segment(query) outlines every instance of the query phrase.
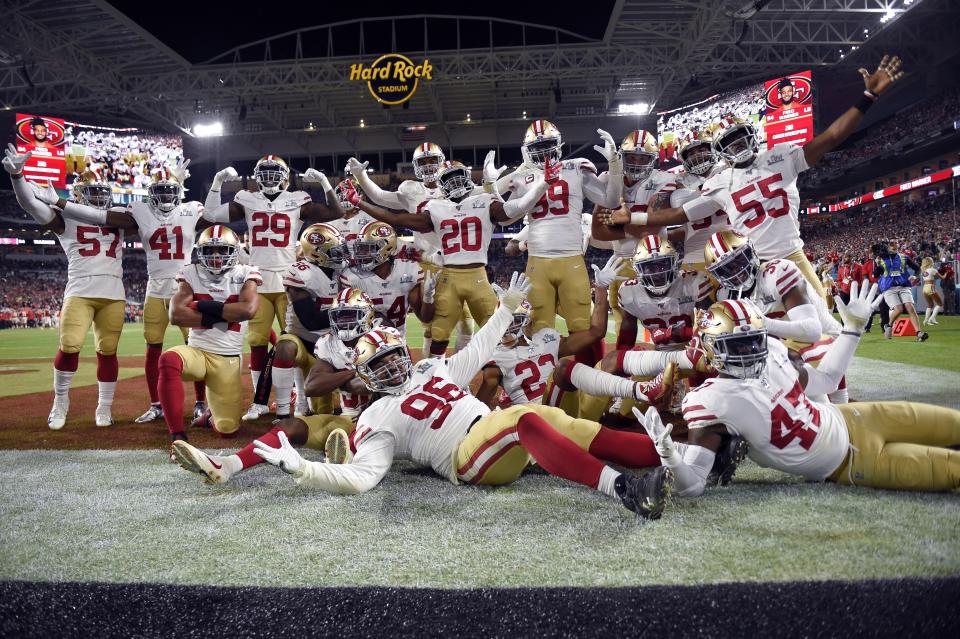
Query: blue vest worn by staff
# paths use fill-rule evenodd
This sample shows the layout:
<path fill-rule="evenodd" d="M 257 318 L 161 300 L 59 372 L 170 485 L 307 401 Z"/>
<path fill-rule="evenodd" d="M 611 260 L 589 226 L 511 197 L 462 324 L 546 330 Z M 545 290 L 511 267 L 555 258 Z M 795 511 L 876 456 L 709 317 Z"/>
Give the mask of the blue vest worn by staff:
<path fill-rule="evenodd" d="M 907 266 L 906 259 L 903 255 L 898 253 L 881 259 L 883 266 L 883 272 L 879 280 L 878 285 L 879 291 L 882 292 L 894 287 L 909 287 L 909 277 L 907 271 Z"/>

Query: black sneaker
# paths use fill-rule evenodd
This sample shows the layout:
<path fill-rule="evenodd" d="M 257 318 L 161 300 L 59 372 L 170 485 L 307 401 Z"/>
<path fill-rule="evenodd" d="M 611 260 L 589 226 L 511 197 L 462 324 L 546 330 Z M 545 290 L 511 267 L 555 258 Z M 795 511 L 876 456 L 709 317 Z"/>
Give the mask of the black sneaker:
<path fill-rule="evenodd" d="M 714 463 L 706 482 L 708 486 L 714 485 L 727 486 L 732 480 L 738 466 L 746 457 L 749 450 L 749 445 L 742 437 L 732 436 L 725 441 L 716 455 Z"/>
<path fill-rule="evenodd" d="M 919 331 L 917 334 L 917 341 L 920 342 L 926 341 L 928 339 L 929 335 L 927 332 L 923 331 Z"/>
<path fill-rule="evenodd" d="M 673 472 L 668 468 L 662 466 L 642 476 L 623 474 L 616 480 L 615 489 L 624 506 L 641 517 L 654 520 L 660 518 L 665 507 L 669 501 L 673 482 Z"/>

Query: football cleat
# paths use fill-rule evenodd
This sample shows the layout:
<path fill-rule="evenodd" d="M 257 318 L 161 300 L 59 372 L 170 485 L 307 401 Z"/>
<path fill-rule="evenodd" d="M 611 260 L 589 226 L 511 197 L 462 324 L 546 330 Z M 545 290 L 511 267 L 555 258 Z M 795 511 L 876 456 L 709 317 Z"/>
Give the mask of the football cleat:
<path fill-rule="evenodd" d="M 158 420 L 162 420 L 164 416 L 161 404 L 151 404 L 146 412 L 134 420 L 135 423 L 147 423 Z"/>
<path fill-rule="evenodd" d="M 210 408 L 205 408 L 203 412 L 191 422 L 191 427 L 202 428 L 214 428 L 214 422 Z"/>
<path fill-rule="evenodd" d="M 207 405 L 205 401 L 196 401 L 193 410 L 193 420 L 195 421 L 202 417 L 207 410 Z"/>
<path fill-rule="evenodd" d="M 246 413 L 241 417 L 242 421 L 254 421 L 269 413 L 269 407 L 265 405 L 253 403 L 248 409 Z"/>
<path fill-rule="evenodd" d="M 308 398 L 304 396 L 305 397 L 299 397 L 298 396 L 294 404 L 294 417 L 302 417 L 312 415 L 312 410 Z"/>
<path fill-rule="evenodd" d="M 924 331 L 919 331 L 917 334 L 917 341 L 920 342 L 926 341 L 929 337 L 928 333 Z"/>
<path fill-rule="evenodd" d="M 204 476 L 207 483 L 225 483 L 231 476 L 224 466 L 224 461 L 221 457 L 208 455 L 190 444 L 185 440 L 178 440 L 171 443 L 171 457 L 184 469 Z"/>
<path fill-rule="evenodd" d="M 98 404 L 95 413 L 95 425 L 99 427 L 106 427 L 112 425 L 112 405 L 104 405 Z"/>
<path fill-rule="evenodd" d="M 173 442 L 181 441 L 187 442 L 187 435 L 183 432 L 178 432 L 170 435 L 171 445 L 168 450 L 169 456 L 169 461 L 172 463 L 178 463 L 177 458 L 173 451 Z"/>
<path fill-rule="evenodd" d="M 889 325 L 883 328 L 885 338 L 890 339 L 892 339 L 892 329 Z"/>
<path fill-rule="evenodd" d="M 624 506 L 642 518 L 654 520 L 660 518 L 664 509 L 669 501 L 673 483 L 673 472 L 668 468 L 662 466 L 640 477 L 634 475 L 622 474 L 616 484 L 615 489 Z"/>
<path fill-rule="evenodd" d="M 337 428 L 331 432 L 326 441 L 324 450 L 327 463 L 336 464 L 346 464 L 351 462 L 353 457 L 350 447 L 349 436 L 344 429 Z"/>
<path fill-rule="evenodd" d="M 58 430 L 64 427 L 69 407 L 69 398 L 66 396 L 55 396 L 55 400 L 48 417 L 48 427 L 53 430 Z"/>
<path fill-rule="evenodd" d="M 734 436 L 725 441 L 716 455 L 713 466 L 706 480 L 707 485 L 727 486 L 732 480 L 738 466 L 746 457 L 749 450 L 749 444 L 742 437 Z"/>

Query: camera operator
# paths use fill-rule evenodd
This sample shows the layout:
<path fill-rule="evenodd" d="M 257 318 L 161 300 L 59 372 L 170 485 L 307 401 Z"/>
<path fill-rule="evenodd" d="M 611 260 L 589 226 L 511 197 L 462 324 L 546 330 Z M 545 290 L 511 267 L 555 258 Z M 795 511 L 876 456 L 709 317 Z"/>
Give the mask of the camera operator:
<path fill-rule="evenodd" d="M 884 313 L 881 309 L 881 319 L 884 324 L 884 334 L 888 339 L 892 337 L 892 326 L 901 313 L 906 310 L 917 334 L 917 341 L 921 342 L 929 338 L 928 334 L 920 329 L 920 322 L 914 305 L 910 277 L 907 268 L 912 269 L 917 276 L 921 269 L 916 262 L 898 251 L 898 242 L 891 239 L 887 245 L 877 244 L 872 247 L 875 258 L 874 275 L 879 278 L 879 287 L 884 303 L 889 309 L 889 316 L 884 323 Z"/>

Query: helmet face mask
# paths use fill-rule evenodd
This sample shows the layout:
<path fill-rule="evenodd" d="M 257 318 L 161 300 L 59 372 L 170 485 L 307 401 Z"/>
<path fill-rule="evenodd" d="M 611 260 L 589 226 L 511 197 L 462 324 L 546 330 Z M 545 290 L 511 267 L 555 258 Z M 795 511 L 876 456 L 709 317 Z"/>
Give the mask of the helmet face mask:
<path fill-rule="evenodd" d="M 531 317 L 532 307 L 529 302 L 525 300 L 518 309 L 514 312 L 512 320 L 501 340 L 502 345 L 509 347 L 513 346 L 526 336 L 526 330 L 530 323 Z"/>
<path fill-rule="evenodd" d="M 687 171 L 692 174 L 700 176 L 705 176 L 710 170 L 715 163 L 715 156 L 710 142 L 698 142 L 682 148 L 679 153 L 681 161 Z"/>
<path fill-rule="evenodd" d="M 339 339 L 344 342 L 355 340 L 374 328 L 375 316 L 374 307 L 369 297 L 359 289 L 353 288 L 345 288 L 338 295 L 334 304 L 327 312 L 331 327 L 335 330 Z"/>
<path fill-rule="evenodd" d="M 712 353 L 710 358 L 711 364 L 717 371 L 728 374 L 740 379 L 758 379 L 765 369 L 768 354 L 767 339 L 767 333 L 765 329 L 752 329 L 715 336 L 707 335 L 702 337 L 704 343 L 708 345 Z"/>
<path fill-rule="evenodd" d="M 269 195 L 273 195 L 279 193 L 285 189 L 287 185 L 289 177 L 289 169 L 283 161 L 273 156 L 268 156 L 257 162 L 254 171 L 254 179 L 258 183 L 261 192 Z"/>
<path fill-rule="evenodd" d="M 412 156 L 412 164 L 415 177 L 420 181 L 430 183 L 436 182 L 442 166 L 446 160 L 445 156 L 438 144 L 430 142 L 425 142 L 417 147 Z"/>
<path fill-rule="evenodd" d="M 734 166 L 752 161 L 759 151 L 759 143 L 754 127 L 746 122 L 740 122 L 725 130 L 718 132 L 713 144 L 715 154 Z"/>
<path fill-rule="evenodd" d="M 646 179 L 656 166 L 657 158 L 656 154 L 639 151 L 623 152 L 623 171 L 625 176 L 633 182 L 640 182 Z"/>
<path fill-rule="evenodd" d="M 544 138 L 524 144 L 523 149 L 524 158 L 531 164 L 543 170 L 548 157 L 552 163 L 556 163 L 561 160 L 562 152 L 562 143 L 560 137 L 554 138 Z"/>
<path fill-rule="evenodd" d="M 678 257 L 675 252 L 665 254 L 655 255 L 634 262 L 634 268 L 641 285 L 648 291 L 656 295 L 662 295 L 669 289 L 676 279 Z"/>
<path fill-rule="evenodd" d="M 177 182 L 171 181 L 159 181 L 151 184 L 148 189 L 148 194 L 152 205 L 155 210 L 168 216 L 181 202 L 183 194 L 182 188 Z"/>
<path fill-rule="evenodd" d="M 750 243 L 746 243 L 734 249 L 721 259 L 707 267 L 707 271 L 725 288 L 729 290 L 750 290 L 754 285 L 759 268 L 759 259 Z"/>
<path fill-rule="evenodd" d="M 447 163 L 440 172 L 437 178 L 440 187 L 446 197 L 453 200 L 458 200 L 467 196 L 475 187 L 468 169 L 461 164 L 457 164 Z"/>
<path fill-rule="evenodd" d="M 351 267 L 363 271 L 372 271 L 396 255 L 398 248 L 396 233 L 390 226 L 382 222 L 375 221 L 370 223 L 361 230 L 360 237 L 349 243 L 348 260 Z"/>
<path fill-rule="evenodd" d="M 110 186 L 101 180 L 97 173 L 90 171 L 85 171 L 81 177 L 71 188 L 75 200 L 79 203 L 84 204 L 102 210 L 108 210 L 112 205 L 112 190 Z"/>
<path fill-rule="evenodd" d="M 376 392 L 397 395 L 403 394 L 407 389 L 413 373 L 413 364 L 404 343 L 400 343 L 382 348 L 366 362 L 356 364 L 357 371 L 361 374 L 361 378 L 370 390 Z"/>

